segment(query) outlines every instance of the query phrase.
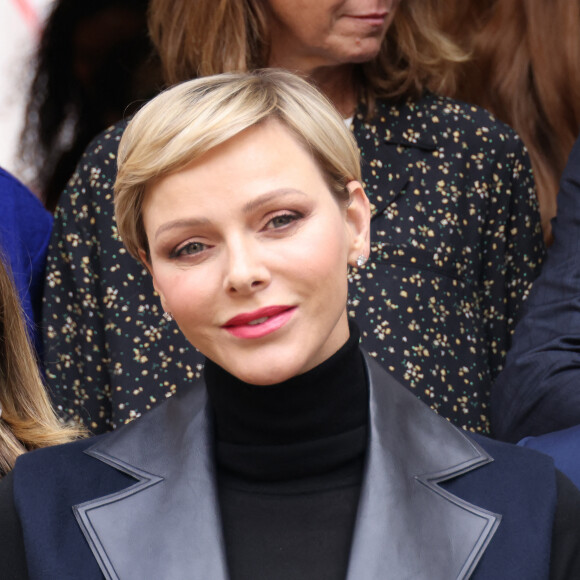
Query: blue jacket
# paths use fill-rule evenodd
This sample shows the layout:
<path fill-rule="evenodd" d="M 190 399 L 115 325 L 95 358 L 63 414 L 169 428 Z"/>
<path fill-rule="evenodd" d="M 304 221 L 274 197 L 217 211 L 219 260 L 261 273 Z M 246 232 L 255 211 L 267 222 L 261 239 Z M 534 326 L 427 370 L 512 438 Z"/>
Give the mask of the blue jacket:
<path fill-rule="evenodd" d="M 535 282 L 526 306 L 526 312 L 517 326 L 504 369 L 492 387 L 491 400 L 492 435 L 504 440 L 515 442 L 525 437 L 544 434 L 580 424 L 580 164 L 580 138 L 572 150 L 560 184 L 557 216 L 553 221 L 554 243 L 550 248 L 541 274 Z"/>
<path fill-rule="evenodd" d="M 33 323 L 40 321 L 40 312 L 42 292 L 45 275 L 45 262 L 52 229 L 53 218 L 37 197 L 15 178 L 0 167 L 0 246 L 11 267 L 24 310 L 28 318 L 31 335 L 35 340 L 37 349 L 40 345 L 40 338 Z"/>
<path fill-rule="evenodd" d="M 551 459 L 535 452 L 478 437 L 472 438 L 435 414 L 367 357 L 370 399 L 369 443 L 349 564 L 348 580 L 366 580 L 390 577 L 398 580 L 505 579 L 541 580 L 549 577 L 551 539 L 556 497 L 555 471 Z M 30 578 L 42 580 L 144 578 L 219 580 L 228 578 L 220 523 L 212 449 L 211 418 L 202 384 L 183 391 L 137 421 L 111 433 L 90 440 L 33 452 L 20 457 L 14 471 L 14 501 L 23 530 Z"/>

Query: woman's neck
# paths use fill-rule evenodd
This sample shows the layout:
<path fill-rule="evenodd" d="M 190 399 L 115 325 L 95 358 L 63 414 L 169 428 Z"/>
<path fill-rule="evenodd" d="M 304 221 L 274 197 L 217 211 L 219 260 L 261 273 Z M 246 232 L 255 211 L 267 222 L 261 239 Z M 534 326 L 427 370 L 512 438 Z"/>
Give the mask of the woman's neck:
<path fill-rule="evenodd" d="M 366 424 L 367 408 L 367 388 L 364 362 L 359 347 L 359 333 L 355 326 L 351 324 L 351 337 L 341 349 L 323 363 L 308 372 L 277 385 L 261 386 L 250 385 L 241 381 L 208 360 L 204 371 L 206 384 L 214 413 L 217 440 L 225 442 L 248 445 L 286 445 L 333 436 Z"/>
<path fill-rule="evenodd" d="M 344 118 L 350 117 L 354 114 L 358 101 L 358 93 L 355 78 L 355 65 L 350 63 L 341 65 L 330 65 L 320 66 L 316 63 L 306 62 L 299 58 L 294 59 L 284 55 L 284 58 L 272 58 L 268 66 L 286 69 L 299 75 L 313 83 L 334 105 Z"/>
<path fill-rule="evenodd" d="M 334 105 L 342 116 L 346 118 L 353 116 L 357 105 L 358 97 L 356 87 L 354 65 L 349 64 L 338 67 L 322 67 L 312 70 L 307 77 Z"/>

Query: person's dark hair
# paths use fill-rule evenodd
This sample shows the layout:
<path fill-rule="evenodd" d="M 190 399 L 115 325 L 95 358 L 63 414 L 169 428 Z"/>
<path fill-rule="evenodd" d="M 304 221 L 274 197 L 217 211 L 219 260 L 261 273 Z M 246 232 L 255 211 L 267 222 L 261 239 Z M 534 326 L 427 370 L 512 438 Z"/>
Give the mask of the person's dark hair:
<path fill-rule="evenodd" d="M 25 175 L 32 188 L 39 192 L 47 207 L 52 210 L 89 141 L 98 133 L 134 110 L 157 91 L 159 78 L 157 62 L 148 36 L 146 14 L 149 0 L 56 0 L 41 37 L 35 60 L 35 72 L 29 92 L 25 122 L 20 141 L 20 157 Z"/>

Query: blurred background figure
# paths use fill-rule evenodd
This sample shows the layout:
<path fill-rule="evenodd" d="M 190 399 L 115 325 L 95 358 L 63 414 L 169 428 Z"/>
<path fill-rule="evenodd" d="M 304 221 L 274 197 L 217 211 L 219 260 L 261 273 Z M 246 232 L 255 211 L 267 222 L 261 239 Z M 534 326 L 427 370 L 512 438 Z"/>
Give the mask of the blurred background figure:
<path fill-rule="evenodd" d="M 133 112 L 160 89 L 160 77 L 147 32 L 146 15 L 148 0 L 55 0 L 41 36 L 35 60 L 35 71 L 28 96 L 25 123 L 20 142 L 20 161 L 33 189 L 40 195 L 48 209 L 54 210 L 59 196 L 90 139 L 108 126 Z"/>
<path fill-rule="evenodd" d="M 554 242 L 549 249 L 541 275 L 535 281 L 526 305 L 525 313 L 515 330 L 512 347 L 508 353 L 505 366 L 492 388 L 492 431 L 497 438 L 515 443 L 525 437 L 536 436 L 573 427 L 580 424 L 580 304 L 580 137 L 573 148 L 560 183 L 557 215 L 553 222 Z M 558 436 L 552 435 L 549 441 L 558 441 Z M 571 436 L 567 431 L 564 440 Z"/>
<path fill-rule="evenodd" d="M 82 435 L 82 430 L 74 426 L 66 426 L 60 423 L 52 407 L 44 387 L 37 364 L 37 360 L 28 338 L 17 293 L 12 282 L 9 267 L 4 260 L 4 256 L 0 255 L 0 478 L 11 470 L 17 457 L 26 451 L 70 441 Z"/>
<path fill-rule="evenodd" d="M 49 9 L 52 0 L 3 0 L 0 4 L 0 126 L 2 130 L 2 138 L 0 142 L 0 166 L 23 180 L 23 176 L 17 160 L 18 139 L 22 128 L 26 101 L 23 95 L 27 92 L 31 76 L 30 67 L 30 59 L 37 45 L 43 17 Z"/>
<path fill-rule="evenodd" d="M 552 236 L 550 220 L 556 215 L 556 199 L 558 184 L 569 154 L 580 130 L 580 37 L 578 30 L 580 23 L 580 3 L 576 0 L 552 0 L 548 2 L 532 0 L 454 0 L 444 4 L 445 27 L 466 51 L 471 52 L 471 59 L 458 66 L 458 88 L 447 91 L 450 95 L 484 107 L 515 129 L 523 140 L 530 154 L 535 178 L 545 240 L 551 244 Z"/>

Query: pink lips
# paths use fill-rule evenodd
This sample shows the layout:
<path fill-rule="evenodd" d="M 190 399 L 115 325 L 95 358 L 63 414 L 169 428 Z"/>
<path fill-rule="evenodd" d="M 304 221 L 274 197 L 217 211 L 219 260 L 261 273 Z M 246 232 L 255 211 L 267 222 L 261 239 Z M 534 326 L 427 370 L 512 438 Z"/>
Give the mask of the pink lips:
<path fill-rule="evenodd" d="M 360 22 L 365 23 L 369 25 L 374 27 L 383 25 L 388 14 L 388 12 L 379 12 L 375 13 L 371 13 L 356 15 L 348 15 L 348 17 Z"/>
<path fill-rule="evenodd" d="M 260 338 L 269 334 L 277 330 L 286 324 L 295 312 L 296 307 L 286 306 L 271 306 L 248 313 L 241 314 L 230 319 L 222 327 L 236 337 L 245 339 Z"/>

